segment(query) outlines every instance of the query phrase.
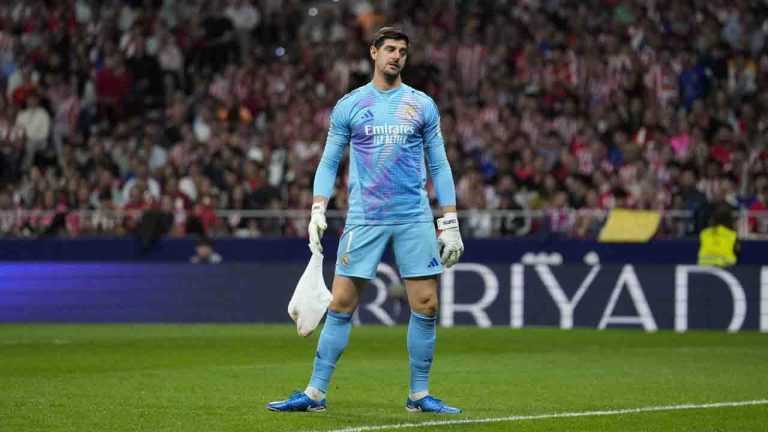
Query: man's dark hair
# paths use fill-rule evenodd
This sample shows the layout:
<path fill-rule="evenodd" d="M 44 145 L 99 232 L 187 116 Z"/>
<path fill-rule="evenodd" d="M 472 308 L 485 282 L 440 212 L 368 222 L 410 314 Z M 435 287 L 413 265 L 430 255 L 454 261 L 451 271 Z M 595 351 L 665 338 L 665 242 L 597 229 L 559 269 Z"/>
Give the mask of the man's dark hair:
<path fill-rule="evenodd" d="M 400 29 L 395 27 L 381 27 L 377 32 L 371 45 L 378 49 L 380 48 L 386 39 L 399 40 L 404 40 L 409 47 L 409 38 L 407 34 Z"/>
<path fill-rule="evenodd" d="M 206 246 L 211 247 L 212 243 L 211 239 L 206 236 L 202 235 L 198 237 L 196 242 L 196 246 L 200 247 L 201 246 Z"/>
<path fill-rule="evenodd" d="M 722 225 L 731 229 L 734 221 L 733 213 L 734 209 L 730 206 L 726 204 L 720 204 L 715 208 L 714 213 L 712 217 L 712 223 L 715 225 Z"/>

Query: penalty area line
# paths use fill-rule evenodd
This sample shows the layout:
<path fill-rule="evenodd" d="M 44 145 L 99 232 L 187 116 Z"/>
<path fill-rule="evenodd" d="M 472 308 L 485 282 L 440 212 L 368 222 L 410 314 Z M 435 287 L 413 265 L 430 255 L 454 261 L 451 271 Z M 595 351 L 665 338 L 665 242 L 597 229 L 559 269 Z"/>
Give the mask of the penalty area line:
<path fill-rule="evenodd" d="M 532 420 L 602 416 L 607 416 L 639 413 L 719 408 L 738 407 L 760 405 L 768 405 L 768 400 L 750 400 L 748 401 L 720 402 L 715 403 L 670 405 L 608 410 L 573 412 L 549 413 L 533 415 L 521 415 L 493 418 L 482 418 L 447 420 L 429 421 L 414 423 L 402 423 L 378 425 L 368 425 L 328 430 L 323 432 L 357 432 L 378 431 L 396 429 L 405 429 L 421 427 L 491 423 L 514 422 Z"/>

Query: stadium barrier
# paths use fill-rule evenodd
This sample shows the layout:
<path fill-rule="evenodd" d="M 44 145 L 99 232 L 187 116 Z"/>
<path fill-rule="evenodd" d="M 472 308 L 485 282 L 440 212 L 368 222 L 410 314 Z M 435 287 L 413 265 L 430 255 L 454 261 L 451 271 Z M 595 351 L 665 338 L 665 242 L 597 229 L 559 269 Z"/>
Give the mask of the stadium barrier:
<path fill-rule="evenodd" d="M 646 243 L 603 243 L 591 240 L 579 240 L 567 239 L 556 236 L 496 238 L 464 238 L 465 248 L 464 262 L 497 263 L 523 262 L 528 263 L 577 264 L 599 262 L 606 264 L 693 264 L 697 261 L 698 240 L 694 238 L 653 240 Z M 149 250 L 142 249 L 140 241 L 130 236 L 115 238 L 70 238 L 48 237 L 0 239 L 0 261 L 25 262 L 89 262 L 187 262 L 194 253 L 195 238 L 163 238 Z M 213 244 L 215 250 L 223 257 L 225 262 L 305 262 L 309 255 L 306 238 L 294 237 L 264 237 L 256 239 L 216 238 Z M 742 252 L 738 262 L 742 265 L 759 265 L 768 264 L 768 242 L 756 240 L 742 241 Z M 324 248 L 334 258 L 338 245 L 338 237 L 328 234 L 323 239 Z M 385 261 L 394 261 L 389 253 L 385 253 Z"/>
<path fill-rule="evenodd" d="M 689 265 L 598 264 L 526 265 L 520 263 L 478 262 L 468 260 L 445 272 L 440 281 L 440 325 L 447 327 L 459 324 L 519 328 L 527 326 L 552 326 L 568 329 L 576 327 L 601 328 L 628 327 L 651 331 L 671 329 L 681 332 L 693 329 L 750 330 L 768 331 L 768 266 L 741 266 L 729 270 Z M 197 265 L 174 263 L 0 263 L 0 322 L 235 322 L 290 323 L 286 308 L 294 287 L 306 263 L 297 260 L 211 265 Z M 383 262 L 376 277 L 366 291 L 354 319 L 354 323 L 392 325 L 407 321 L 407 305 L 402 284 L 393 265 Z M 333 262 L 326 262 L 326 280 L 330 282 Z"/>
<path fill-rule="evenodd" d="M 25 209 L 0 211 L 0 235 L 6 237 L 26 237 L 42 234 L 52 234 L 68 237 L 95 235 L 121 235 L 137 228 L 144 216 L 149 214 L 173 232 L 173 226 L 185 226 L 188 220 L 199 215 L 192 211 L 178 210 L 164 212 L 159 210 L 72 210 L 62 209 L 57 211 Z M 610 212 L 606 210 L 573 209 L 551 210 L 505 210 L 467 209 L 460 212 L 462 236 L 483 238 L 557 235 L 565 237 L 595 238 L 607 219 Z M 218 209 L 206 213 L 204 217 L 209 221 L 213 218 L 217 219 L 220 229 L 213 232 L 214 237 L 223 231 L 232 236 L 250 238 L 268 235 L 281 235 L 288 231 L 302 232 L 308 224 L 309 210 L 262 210 Z M 660 222 L 655 238 L 682 238 L 707 224 L 708 212 L 695 213 L 685 210 L 668 210 L 660 212 Z M 743 239 L 768 239 L 768 211 L 744 211 L 735 212 L 739 236 Z M 345 212 L 330 209 L 327 213 L 331 234 L 343 228 Z"/>

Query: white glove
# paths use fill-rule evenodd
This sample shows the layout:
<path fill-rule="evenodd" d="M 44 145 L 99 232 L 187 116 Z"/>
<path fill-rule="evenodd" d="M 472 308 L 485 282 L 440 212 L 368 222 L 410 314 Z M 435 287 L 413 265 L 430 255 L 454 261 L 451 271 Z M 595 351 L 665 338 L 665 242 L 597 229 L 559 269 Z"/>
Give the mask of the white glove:
<path fill-rule="evenodd" d="M 311 212 L 311 217 L 308 228 L 310 250 L 314 253 L 323 251 L 322 246 L 320 241 L 324 232 L 327 228 L 327 224 L 325 216 L 325 203 L 321 202 L 316 202 L 312 205 Z"/>
<path fill-rule="evenodd" d="M 441 262 L 444 267 L 449 268 L 456 264 L 460 259 L 464 250 L 464 246 L 460 234 L 457 213 L 446 213 L 445 215 L 437 220 L 437 227 L 441 232 L 438 238 L 440 248 Z"/>

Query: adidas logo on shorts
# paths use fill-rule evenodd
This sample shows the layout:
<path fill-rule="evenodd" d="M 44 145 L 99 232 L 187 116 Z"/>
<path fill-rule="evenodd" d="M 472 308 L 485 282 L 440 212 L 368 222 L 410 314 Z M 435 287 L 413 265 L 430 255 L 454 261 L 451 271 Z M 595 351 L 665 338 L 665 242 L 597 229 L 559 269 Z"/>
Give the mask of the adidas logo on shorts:
<path fill-rule="evenodd" d="M 432 259 L 428 265 L 428 268 L 434 268 L 439 266 L 440 265 L 438 260 L 436 258 L 432 258 Z"/>

